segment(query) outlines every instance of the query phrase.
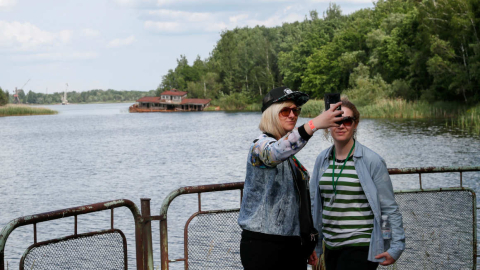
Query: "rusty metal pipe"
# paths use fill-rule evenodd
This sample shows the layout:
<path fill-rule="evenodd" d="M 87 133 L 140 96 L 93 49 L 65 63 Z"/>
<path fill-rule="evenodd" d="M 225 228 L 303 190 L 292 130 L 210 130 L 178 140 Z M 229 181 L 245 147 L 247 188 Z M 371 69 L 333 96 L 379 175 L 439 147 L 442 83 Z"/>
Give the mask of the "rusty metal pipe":
<path fill-rule="evenodd" d="M 167 217 L 168 208 L 171 202 L 177 197 L 184 194 L 188 194 L 199 193 L 219 191 L 226 190 L 231 190 L 240 189 L 244 187 L 244 182 L 233 182 L 235 183 L 215 184 L 209 185 L 193 186 L 183 187 L 178 189 L 171 192 L 167 196 L 163 201 L 160 211 L 160 220 L 165 220 Z"/>
<path fill-rule="evenodd" d="M 183 187 L 178 189 L 171 192 L 167 196 L 163 201 L 161 206 L 159 218 L 160 222 L 160 239 L 161 261 L 161 270 L 169 270 L 168 249 L 168 237 L 167 214 L 169 206 L 174 199 L 179 196 L 184 194 L 188 194 L 219 191 L 239 189 L 243 189 L 244 182 L 236 182 L 234 183 L 218 184 L 195 186 Z"/>
<path fill-rule="evenodd" d="M 463 187 L 463 183 L 462 172 L 460 172 L 460 187 Z"/>
<path fill-rule="evenodd" d="M 38 243 L 37 242 L 37 236 L 36 223 L 33 224 L 34 234 L 34 244 Z"/>
<path fill-rule="evenodd" d="M 143 241 L 144 263 L 144 269 L 153 270 L 154 265 L 153 264 L 153 255 L 152 236 L 151 223 L 149 220 L 148 222 L 144 222 L 143 227 Z M 142 198 L 141 201 L 141 211 L 142 217 L 149 217 L 151 213 L 150 208 L 150 198 Z"/>
<path fill-rule="evenodd" d="M 480 171 L 480 166 L 467 166 L 463 167 L 461 166 L 459 167 L 420 167 L 398 168 L 389 168 L 388 171 L 390 175 L 403 174 L 429 173 L 435 173 L 456 172 L 461 172 Z"/>
<path fill-rule="evenodd" d="M 135 235 L 137 246 L 136 244 L 137 252 L 137 269 L 144 270 L 142 265 L 143 259 L 143 253 L 141 237 L 142 235 L 141 227 L 142 219 L 139 211 L 137 207 L 132 201 L 125 199 L 109 201 L 88 205 L 78 207 L 70 208 L 49 212 L 21 217 L 11 221 L 4 227 L 0 233 L 0 252 L 1 256 L 4 256 L 5 245 L 8 238 L 12 231 L 18 227 L 58 219 L 95 212 L 120 207 L 126 207 L 130 209 L 135 220 L 136 226 Z M 1 258 L 1 265 L 0 270 L 4 270 L 4 266 L 3 258 Z"/>
<path fill-rule="evenodd" d="M 419 173 L 419 179 L 420 189 L 423 190 L 422 183 L 421 173 Z"/>
<path fill-rule="evenodd" d="M 201 193 L 198 193 L 198 210 L 200 213 L 201 209 Z"/>
<path fill-rule="evenodd" d="M 164 220 L 160 220 L 160 237 L 161 257 L 161 270 L 167 270 L 169 269 L 168 250 L 168 232 L 167 219 L 165 218 Z"/>

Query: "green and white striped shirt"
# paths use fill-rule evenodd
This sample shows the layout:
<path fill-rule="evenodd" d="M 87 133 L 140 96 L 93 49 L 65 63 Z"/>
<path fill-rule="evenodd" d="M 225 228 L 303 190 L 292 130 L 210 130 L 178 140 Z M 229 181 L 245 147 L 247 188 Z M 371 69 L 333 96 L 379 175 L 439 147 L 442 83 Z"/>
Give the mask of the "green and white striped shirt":
<path fill-rule="evenodd" d="M 322 231 L 324 236 L 325 243 L 328 248 L 333 249 L 343 246 L 369 246 L 373 225 L 374 216 L 360 183 L 354 164 L 352 155 L 347 162 L 336 186 L 337 194 L 332 206 L 329 202 L 333 196 L 332 176 L 333 160 L 331 156 L 329 166 L 323 175 L 319 182 L 322 197 L 324 202 L 322 215 L 323 225 Z M 335 181 L 342 169 L 343 161 L 335 161 Z"/>

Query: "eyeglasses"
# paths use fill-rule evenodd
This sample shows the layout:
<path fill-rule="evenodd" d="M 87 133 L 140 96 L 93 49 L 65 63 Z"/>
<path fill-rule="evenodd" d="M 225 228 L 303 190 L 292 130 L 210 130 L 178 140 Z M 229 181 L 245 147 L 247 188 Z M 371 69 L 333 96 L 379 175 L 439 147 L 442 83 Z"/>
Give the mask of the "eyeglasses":
<path fill-rule="evenodd" d="M 294 116 L 298 116 L 300 114 L 301 110 L 301 108 L 294 108 L 284 107 L 280 112 L 279 114 L 285 117 L 288 117 L 293 110 L 293 112 Z"/>
<path fill-rule="evenodd" d="M 352 125 L 356 119 L 357 118 L 348 116 L 346 117 L 342 117 L 344 118 L 340 121 L 334 123 L 336 123 L 341 126 L 342 124 L 346 127 L 348 127 L 352 126 Z"/>

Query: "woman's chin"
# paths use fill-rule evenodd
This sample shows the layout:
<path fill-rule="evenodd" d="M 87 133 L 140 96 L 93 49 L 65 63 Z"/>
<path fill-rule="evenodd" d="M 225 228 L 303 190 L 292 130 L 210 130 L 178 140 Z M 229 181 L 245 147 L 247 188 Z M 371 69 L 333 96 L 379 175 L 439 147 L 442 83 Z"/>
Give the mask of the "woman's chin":
<path fill-rule="evenodd" d="M 344 135 L 340 136 L 336 136 L 333 138 L 335 142 L 342 143 L 348 143 L 350 140 L 352 138 Z"/>

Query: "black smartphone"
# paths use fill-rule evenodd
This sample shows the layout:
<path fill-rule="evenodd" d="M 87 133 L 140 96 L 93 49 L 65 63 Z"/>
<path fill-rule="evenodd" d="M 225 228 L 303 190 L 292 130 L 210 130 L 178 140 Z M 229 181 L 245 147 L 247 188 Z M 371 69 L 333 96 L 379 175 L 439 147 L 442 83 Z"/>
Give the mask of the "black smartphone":
<path fill-rule="evenodd" d="M 340 102 L 340 93 L 326 93 L 324 96 L 325 106 L 325 110 L 327 110 L 329 109 L 331 104 L 335 104 L 339 102 Z M 337 110 L 341 110 L 341 106 L 339 106 L 338 105 Z M 337 117 L 342 117 L 342 115 L 338 115 Z"/>

